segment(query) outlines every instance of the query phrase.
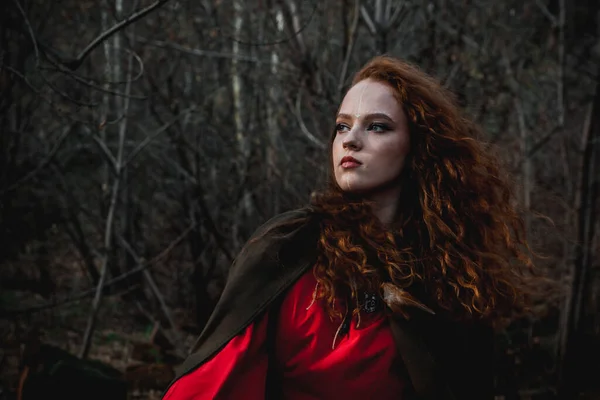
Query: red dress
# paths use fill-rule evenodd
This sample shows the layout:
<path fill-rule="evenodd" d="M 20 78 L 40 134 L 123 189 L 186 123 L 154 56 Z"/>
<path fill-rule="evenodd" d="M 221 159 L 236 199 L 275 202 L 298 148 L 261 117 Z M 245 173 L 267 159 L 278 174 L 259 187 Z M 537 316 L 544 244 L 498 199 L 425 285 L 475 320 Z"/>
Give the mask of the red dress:
<path fill-rule="evenodd" d="M 333 341 L 340 322 L 331 321 L 325 309 L 318 301 L 311 305 L 316 282 L 310 271 L 290 288 L 282 302 L 276 331 L 275 355 L 282 378 L 281 386 L 286 400 L 358 399 L 401 400 L 408 378 L 399 372 L 397 353 L 387 318 L 380 312 L 369 314 L 361 311 L 361 320 L 358 328 L 356 316 L 352 321 L 348 333 L 338 338 L 333 349 Z M 265 396 L 265 382 L 268 364 L 266 344 L 268 313 L 262 318 L 248 326 L 245 331 L 234 338 L 218 353 L 201 366 L 174 382 L 165 395 L 164 400 L 243 399 L 252 400 L 263 400 Z"/>

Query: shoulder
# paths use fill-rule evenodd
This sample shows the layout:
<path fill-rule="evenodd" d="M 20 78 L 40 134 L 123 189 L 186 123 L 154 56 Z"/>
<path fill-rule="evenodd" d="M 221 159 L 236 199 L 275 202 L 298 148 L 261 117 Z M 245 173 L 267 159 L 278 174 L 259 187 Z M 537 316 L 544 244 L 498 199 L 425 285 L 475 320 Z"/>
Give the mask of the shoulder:
<path fill-rule="evenodd" d="M 313 209 L 307 206 L 307 207 L 300 208 L 284 212 L 274 216 L 258 227 L 243 247 L 238 257 L 246 255 L 250 251 L 278 250 L 282 245 L 304 240 L 315 235 L 318 228 L 317 217 Z"/>
<path fill-rule="evenodd" d="M 257 228 L 238 254 L 230 269 L 230 277 L 241 269 L 245 270 L 249 268 L 259 267 L 264 268 L 265 263 L 281 262 L 287 259 L 304 258 L 302 252 L 310 248 L 314 250 L 319 230 L 318 219 L 315 212 L 309 207 L 305 207 L 284 212 L 271 218 Z"/>
<path fill-rule="evenodd" d="M 312 210 L 308 207 L 289 211 L 274 216 L 258 228 L 231 265 L 225 287 L 213 312 L 192 350 L 194 354 L 190 356 L 179 370 L 180 375 L 200 365 L 223 348 L 225 344 L 257 319 L 270 305 L 308 270 L 314 259 L 319 225 Z"/>
<path fill-rule="evenodd" d="M 279 234 L 288 232 L 308 225 L 315 220 L 316 214 L 312 208 L 308 206 L 291 210 L 275 215 L 258 227 L 250 239 L 250 240 L 262 237 L 266 234 Z"/>

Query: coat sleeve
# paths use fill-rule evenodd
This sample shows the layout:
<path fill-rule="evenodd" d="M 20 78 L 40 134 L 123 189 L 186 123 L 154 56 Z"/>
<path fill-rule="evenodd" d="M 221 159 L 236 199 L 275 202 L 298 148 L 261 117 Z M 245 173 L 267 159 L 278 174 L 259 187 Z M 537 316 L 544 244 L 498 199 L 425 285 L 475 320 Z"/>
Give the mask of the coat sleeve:
<path fill-rule="evenodd" d="M 192 400 L 227 399 L 265 399 L 265 385 L 268 366 L 268 357 L 266 349 L 266 340 L 268 325 L 268 313 L 263 317 L 249 325 L 243 332 L 236 336 L 224 347 L 206 362 L 191 372 L 179 378 L 173 383 L 164 396 L 162 400 Z"/>

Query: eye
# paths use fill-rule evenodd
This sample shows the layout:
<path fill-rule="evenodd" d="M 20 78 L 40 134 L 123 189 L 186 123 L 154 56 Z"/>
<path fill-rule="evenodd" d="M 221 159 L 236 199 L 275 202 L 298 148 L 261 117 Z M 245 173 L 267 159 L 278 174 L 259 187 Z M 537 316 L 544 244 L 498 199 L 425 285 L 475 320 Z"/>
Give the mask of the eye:
<path fill-rule="evenodd" d="M 350 128 L 346 125 L 341 123 L 337 123 L 339 124 L 336 124 L 336 128 L 335 128 L 337 133 L 340 133 L 348 131 Z"/>
<path fill-rule="evenodd" d="M 390 130 L 389 126 L 386 125 L 381 123 L 374 123 L 370 125 L 368 130 L 372 131 L 376 133 L 382 133 Z"/>

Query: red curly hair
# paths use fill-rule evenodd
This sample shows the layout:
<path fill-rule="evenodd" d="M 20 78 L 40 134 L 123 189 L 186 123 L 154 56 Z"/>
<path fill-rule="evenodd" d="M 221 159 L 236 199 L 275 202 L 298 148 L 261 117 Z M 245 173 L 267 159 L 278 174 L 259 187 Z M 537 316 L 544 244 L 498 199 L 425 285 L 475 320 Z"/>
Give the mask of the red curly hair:
<path fill-rule="evenodd" d="M 316 196 L 312 202 L 314 209 L 322 215 L 319 258 L 314 268 L 314 274 L 319 284 L 318 297 L 325 299 L 332 316 L 341 316 L 335 305 L 335 298 L 346 300 L 353 304 L 355 315 L 360 310 L 360 291 L 381 292 L 382 285 L 387 282 L 407 291 L 438 313 L 460 320 L 478 319 L 493 324 L 525 309 L 529 298 L 529 278 L 535 275 L 531 254 L 525 238 L 524 225 L 515 204 L 510 181 L 505 177 L 498 160 L 477 141 L 479 127 L 463 115 L 453 95 L 436 80 L 411 64 L 388 56 L 379 56 L 367 63 L 354 77 L 353 84 L 369 79 L 384 83 L 392 89 L 408 120 L 411 146 L 408 158 L 401 176 L 401 206 L 393 226 L 383 226 L 375 217 L 366 201 L 339 188 L 333 174 L 333 162 L 330 162 L 330 181 L 328 189 Z M 330 143 L 330 155 L 335 135 L 334 131 Z"/>

